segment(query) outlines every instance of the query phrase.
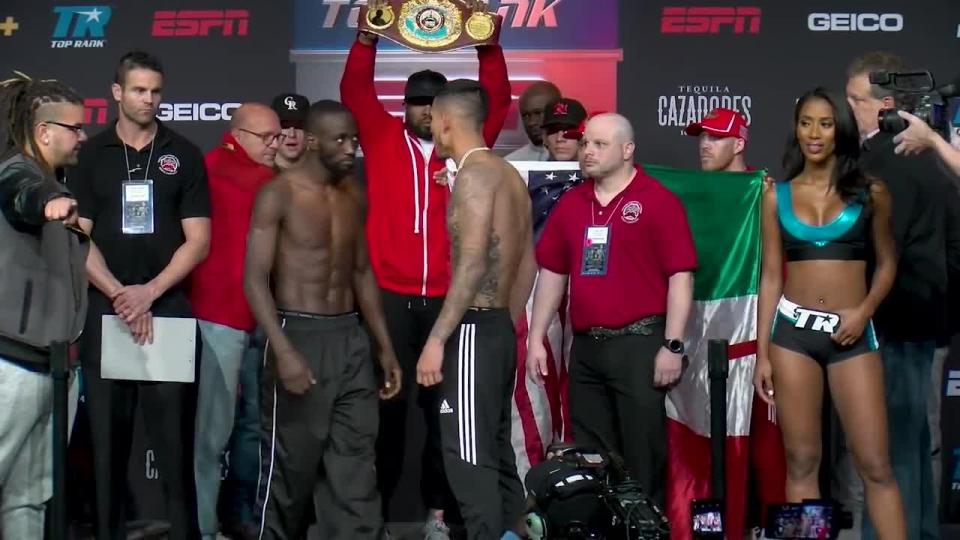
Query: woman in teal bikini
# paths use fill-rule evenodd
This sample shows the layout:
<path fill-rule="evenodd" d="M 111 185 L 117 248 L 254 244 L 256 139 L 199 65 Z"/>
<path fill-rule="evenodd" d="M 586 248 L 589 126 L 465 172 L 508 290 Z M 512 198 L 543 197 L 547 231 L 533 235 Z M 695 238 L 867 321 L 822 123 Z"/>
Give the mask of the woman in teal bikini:
<path fill-rule="evenodd" d="M 821 460 L 821 408 L 825 377 L 864 484 L 869 515 L 881 539 L 906 539 L 902 502 L 890 465 L 882 365 L 878 351 L 879 346 L 870 318 L 892 286 L 896 270 L 895 249 L 890 230 L 890 196 L 882 184 L 864 177 L 858 168 L 859 142 L 856 121 L 846 101 L 818 87 L 800 98 L 795 108 L 793 133 L 784 158 L 788 180 L 766 187 L 762 203 L 762 271 L 758 311 L 759 332 L 755 386 L 762 399 L 775 404 L 787 455 L 787 497 L 790 502 L 819 498 L 818 473 Z M 875 261 L 873 278 L 867 287 L 867 260 Z M 786 260 L 787 278 L 782 272 Z"/>

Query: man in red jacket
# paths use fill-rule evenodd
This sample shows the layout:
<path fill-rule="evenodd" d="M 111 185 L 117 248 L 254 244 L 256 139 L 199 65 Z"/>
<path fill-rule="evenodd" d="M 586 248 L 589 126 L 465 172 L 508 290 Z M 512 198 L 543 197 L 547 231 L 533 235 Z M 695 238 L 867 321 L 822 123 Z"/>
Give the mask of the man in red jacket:
<path fill-rule="evenodd" d="M 211 238 L 209 256 L 192 272 L 190 299 L 197 317 L 203 343 L 196 422 L 195 469 L 199 524 L 203 539 L 215 539 L 218 533 L 217 506 L 221 475 L 220 458 L 228 442 L 234 423 L 238 383 L 242 362 L 255 322 L 243 292 L 243 277 L 247 235 L 256 194 L 274 175 L 273 168 L 278 147 L 282 140 L 281 126 L 277 114 L 265 105 L 248 102 L 235 111 L 230 130 L 224 135 L 220 145 L 205 156 L 211 202 Z M 253 523 L 239 524 L 238 529 L 248 528 L 251 535 L 256 529 Z"/>
<path fill-rule="evenodd" d="M 430 128 L 432 100 L 446 81 L 442 74 L 427 70 L 413 74 L 408 80 L 404 97 L 405 119 L 393 118 L 378 100 L 374 80 L 377 36 L 361 31 L 349 54 L 341 83 L 341 100 L 357 119 L 361 146 L 365 156 L 368 204 L 367 234 L 371 261 L 382 293 L 383 306 L 392 340 L 405 377 L 402 396 L 382 405 L 377 453 L 378 481 L 385 513 L 402 472 L 408 389 L 413 388 L 416 362 L 440 310 L 450 281 L 450 252 L 445 220 L 450 187 L 434 181 L 434 176 L 445 168 L 445 162 L 436 156 Z M 418 388 L 418 401 L 426 419 L 427 435 L 422 464 L 421 488 L 424 505 L 430 509 L 425 532 L 430 539 L 447 538 L 442 510 L 457 508 L 443 471 L 439 425 L 440 404 L 435 389 Z M 486 145 L 493 147 L 512 100 L 502 49 L 496 45 L 478 47 L 479 81 L 490 97 L 488 114 L 482 130 Z"/>

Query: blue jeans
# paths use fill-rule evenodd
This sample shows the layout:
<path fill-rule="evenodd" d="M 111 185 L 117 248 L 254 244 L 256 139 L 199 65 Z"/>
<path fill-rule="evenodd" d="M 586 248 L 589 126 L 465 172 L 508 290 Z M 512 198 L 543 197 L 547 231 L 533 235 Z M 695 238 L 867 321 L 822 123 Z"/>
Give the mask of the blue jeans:
<path fill-rule="evenodd" d="M 260 472 L 260 376 L 264 358 L 265 337 L 259 329 L 251 335 L 250 342 L 244 354 L 239 376 L 240 387 L 229 450 L 230 461 L 229 475 L 224 485 L 224 509 L 225 517 L 235 523 L 253 523 L 255 519 L 255 507 L 258 480 Z"/>
<path fill-rule="evenodd" d="M 202 349 L 196 420 L 195 455 L 195 473 L 200 533 L 204 539 L 215 539 L 219 530 L 217 518 L 217 505 L 222 475 L 221 457 L 228 444 L 234 421 L 241 367 L 249 341 L 249 334 L 241 330 L 206 321 L 198 321 L 203 344 Z"/>
<path fill-rule="evenodd" d="M 931 391 L 931 368 L 934 356 L 935 341 L 923 342 L 886 342 L 880 347 L 883 361 L 889 436 L 890 459 L 903 501 L 907 530 L 907 538 L 914 540 L 935 540 L 940 537 L 931 466 L 931 444 L 927 412 L 927 404 Z M 862 540 L 876 540 L 877 534 L 864 510 L 862 530 Z"/>

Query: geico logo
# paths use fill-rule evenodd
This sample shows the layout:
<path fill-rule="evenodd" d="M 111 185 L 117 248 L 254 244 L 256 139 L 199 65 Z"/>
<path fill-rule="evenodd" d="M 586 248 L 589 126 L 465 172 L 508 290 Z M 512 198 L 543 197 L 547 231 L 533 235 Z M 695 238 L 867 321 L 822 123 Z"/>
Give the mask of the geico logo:
<path fill-rule="evenodd" d="M 231 119 L 232 115 L 232 111 L 240 107 L 241 103 L 165 103 L 160 105 L 157 118 L 163 121 L 226 121 Z"/>
<path fill-rule="evenodd" d="M 897 32 L 902 30 L 904 26 L 904 19 L 901 14 L 891 13 L 880 14 L 872 13 L 811 13 L 808 17 L 808 29 L 814 31 L 872 31 Z"/>

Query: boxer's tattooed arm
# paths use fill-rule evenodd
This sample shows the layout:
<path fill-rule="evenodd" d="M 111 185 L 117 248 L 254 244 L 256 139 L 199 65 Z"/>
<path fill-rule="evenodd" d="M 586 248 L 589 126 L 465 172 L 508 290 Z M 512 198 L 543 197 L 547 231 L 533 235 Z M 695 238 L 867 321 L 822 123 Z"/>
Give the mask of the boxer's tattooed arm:
<path fill-rule="evenodd" d="M 497 273 L 494 263 L 499 256 L 498 240 L 494 241 L 493 228 L 494 184 L 483 169 L 468 166 L 459 172 L 452 196 L 448 218 L 448 226 L 452 248 L 453 277 L 444 304 L 430 336 L 445 342 L 456 328 L 468 308 L 476 302 L 478 295 L 486 299 L 486 289 L 493 283 L 493 295 L 496 291 Z"/>

